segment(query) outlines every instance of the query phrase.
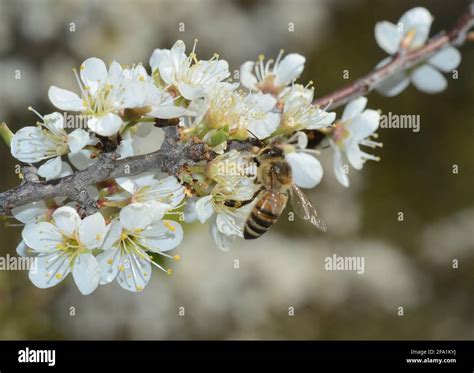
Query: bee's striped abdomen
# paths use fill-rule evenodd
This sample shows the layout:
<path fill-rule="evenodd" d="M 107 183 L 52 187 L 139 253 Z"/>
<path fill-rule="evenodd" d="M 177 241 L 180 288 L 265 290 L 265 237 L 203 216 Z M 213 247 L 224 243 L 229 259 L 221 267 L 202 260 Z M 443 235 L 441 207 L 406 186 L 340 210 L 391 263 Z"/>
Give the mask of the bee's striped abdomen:
<path fill-rule="evenodd" d="M 244 239 L 255 239 L 263 235 L 277 220 L 281 214 L 286 204 L 287 198 L 286 194 L 271 192 L 264 192 L 256 203 L 247 219 L 244 229 Z"/>

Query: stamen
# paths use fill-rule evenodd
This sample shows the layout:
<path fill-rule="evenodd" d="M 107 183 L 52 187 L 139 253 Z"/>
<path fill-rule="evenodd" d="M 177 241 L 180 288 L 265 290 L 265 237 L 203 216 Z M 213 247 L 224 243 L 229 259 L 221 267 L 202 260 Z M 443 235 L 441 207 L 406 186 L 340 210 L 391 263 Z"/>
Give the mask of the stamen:
<path fill-rule="evenodd" d="M 82 84 L 81 80 L 77 71 L 77 69 L 73 68 L 73 71 L 78 85 L 80 89 L 83 96 L 83 97 L 87 97 L 86 96 L 83 85 Z M 83 70 L 83 66 L 81 66 L 81 70 Z"/>
<path fill-rule="evenodd" d="M 26 225 L 23 223 L 11 223 L 7 221 L 7 222 L 4 223 L 4 227 L 6 228 L 15 227 L 22 227 Z"/>
<path fill-rule="evenodd" d="M 60 279 L 62 278 L 62 274 L 57 272 L 61 269 L 63 265 L 68 259 L 67 255 L 64 255 L 64 259 L 61 262 L 57 267 L 55 271 L 51 275 L 47 282 L 49 283 L 53 277 L 57 277 L 55 278 Z M 60 275 L 59 276 L 59 277 L 56 276 Z"/>
<path fill-rule="evenodd" d="M 191 53 L 194 54 L 195 54 L 195 52 L 198 40 L 196 37 L 194 40 L 193 48 Z"/>
<path fill-rule="evenodd" d="M 34 113 L 43 121 L 44 121 L 44 117 L 36 110 L 31 106 L 28 106 L 28 110 L 33 112 Z"/>
<path fill-rule="evenodd" d="M 322 153 L 319 150 L 315 149 L 300 149 L 300 153 L 301 152 L 312 154 L 320 155 Z"/>
<path fill-rule="evenodd" d="M 276 69 L 278 67 L 282 57 L 284 53 L 284 49 L 281 49 L 277 57 L 275 62 L 274 69 Z"/>
<path fill-rule="evenodd" d="M 266 64 L 265 67 L 265 75 L 268 75 L 269 74 L 271 65 L 274 61 L 273 59 L 269 59 Z"/>
<path fill-rule="evenodd" d="M 164 221 L 163 223 L 164 225 L 169 231 L 174 232 L 176 231 L 176 228 L 168 221 Z"/>
<path fill-rule="evenodd" d="M 152 259 L 150 256 L 146 256 L 145 259 L 146 260 L 151 264 L 170 275 L 172 274 L 172 269 L 166 269 L 164 268 L 160 265 L 154 261 Z"/>
<path fill-rule="evenodd" d="M 171 259 L 177 261 L 181 260 L 180 255 L 175 255 L 173 256 L 161 251 L 156 251 L 158 252 L 153 252 L 169 259 Z"/>
<path fill-rule="evenodd" d="M 364 145 L 372 148 L 383 147 L 383 143 L 372 141 L 368 139 L 364 139 L 358 142 L 362 145 Z"/>
<path fill-rule="evenodd" d="M 265 58 L 263 54 L 260 54 L 259 57 L 259 63 L 262 79 L 263 79 L 265 72 L 264 64 L 263 63 L 264 58 Z"/>

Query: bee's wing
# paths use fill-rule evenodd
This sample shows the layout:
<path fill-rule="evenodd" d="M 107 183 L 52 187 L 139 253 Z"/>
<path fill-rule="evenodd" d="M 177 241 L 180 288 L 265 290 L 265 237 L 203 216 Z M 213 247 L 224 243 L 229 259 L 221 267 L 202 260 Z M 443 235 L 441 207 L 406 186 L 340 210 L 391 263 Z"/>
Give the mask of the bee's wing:
<path fill-rule="evenodd" d="M 320 218 L 314 206 L 307 196 L 306 196 L 294 183 L 290 189 L 290 200 L 293 208 L 296 214 L 303 219 L 308 221 L 322 231 L 327 231 L 327 226 L 325 222 Z"/>

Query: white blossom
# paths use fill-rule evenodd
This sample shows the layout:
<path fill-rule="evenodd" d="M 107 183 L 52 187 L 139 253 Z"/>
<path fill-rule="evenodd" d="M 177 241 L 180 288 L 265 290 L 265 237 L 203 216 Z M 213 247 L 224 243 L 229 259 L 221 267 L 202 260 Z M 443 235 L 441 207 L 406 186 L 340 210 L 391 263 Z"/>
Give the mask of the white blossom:
<path fill-rule="evenodd" d="M 379 125 L 380 115 L 377 111 L 365 108 L 368 100 L 364 97 L 359 97 L 346 105 L 341 119 L 336 122 L 329 140 L 332 148 L 334 149 L 334 172 L 339 182 L 345 187 L 349 187 L 349 180 L 347 176 L 347 170 L 343 160 L 345 156 L 353 168 L 361 170 L 366 160 L 379 160 L 379 158 L 361 150 L 359 146 L 362 145 L 373 148 L 382 146 L 382 144 L 372 140 L 368 137 L 373 136 Z"/>
<path fill-rule="evenodd" d="M 89 134 L 85 131 L 81 129 L 77 129 L 68 134 L 64 129 L 64 117 L 59 113 L 56 112 L 42 117 L 43 122 L 38 122 L 38 126 L 30 126 L 24 127 L 17 131 L 12 139 L 11 148 L 11 154 L 17 159 L 26 163 L 34 163 L 47 161 L 38 168 L 38 174 L 47 179 L 55 178 L 63 174 L 72 171 L 61 161 L 61 156 L 66 154 L 80 151 L 89 141 Z"/>
<path fill-rule="evenodd" d="M 57 107 L 63 110 L 80 112 L 88 117 L 87 124 L 90 130 L 102 136 L 114 136 L 122 129 L 123 124 L 124 109 L 140 109 L 145 113 L 165 119 L 178 117 L 186 112 L 184 108 L 176 107 L 171 96 L 154 85 L 142 65 L 138 65 L 123 69 L 121 65 L 114 60 L 108 69 L 103 61 L 95 57 L 85 60 L 80 69 L 80 77 L 75 73 L 81 92 L 81 97 L 73 92 L 51 86 L 48 93 L 51 102 Z"/>
<path fill-rule="evenodd" d="M 71 272 L 80 292 L 85 295 L 93 292 L 98 285 L 100 276 L 98 263 L 91 251 L 99 247 L 104 237 L 106 229 L 104 219 L 100 213 L 96 213 L 81 220 L 76 210 L 68 206 L 58 208 L 53 214 L 51 222 L 41 222 L 26 225 L 22 233 L 24 243 L 35 252 L 35 270 L 31 270 L 29 276 L 34 285 L 40 288 L 52 287 L 60 282 Z"/>
<path fill-rule="evenodd" d="M 37 201 L 20 206 L 12 209 L 12 215 L 19 221 L 25 224 L 29 224 L 36 223 L 44 221 L 49 221 L 52 219 L 52 215 L 57 208 L 61 206 L 61 203 L 59 199 L 51 199 L 47 200 L 43 200 Z"/>
<path fill-rule="evenodd" d="M 170 50 L 166 49 L 156 49 L 153 53 L 150 59 L 150 64 L 154 75 L 160 83 L 164 85 L 176 95 L 180 95 L 188 100 L 194 100 L 203 96 L 213 88 L 215 84 L 224 80 L 230 75 L 227 62 L 223 60 L 219 60 L 217 54 L 211 60 L 197 60 L 195 50 L 196 42 L 191 53 L 187 57 L 185 53 L 185 43 L 179 39 Z"/>
<path fill-rule="evenodd" d="M 302 188 L 313 188 L 320 183 L 323 176 L 323 168 L 316 156 L 319 152 L 311 149 L 307 149 L 308 141 L 307 135 L 303 132 L 297 132 L 284 144 L 285 158 L 291 166 L 293 180 L 295 184 Z"/>
<path fill-rule="evenodd" d="M 196 101 L 194 105 L 197 115 L 192 125 L 192 131 L 199 134 L 204 133 L 207 135 L 210 131 L 227 128 L 229 138 L 242 139 L 249 137 L 249 130 L 260 139 L 268 138 L 277 128 L 280 122 L 280 115 L 275 108 L 277 101 L 270 95 L 261 93 L 245 95 L 235 90 L 238 85 L 226 83 L 221 83 L 215 85 L 203 99 Z"/>
<path fill-rule="evenodd" d="M 448 45 L 427 59 L 425 62 L 407 70 L 400 70 L 382 82 L 376 87 L 377 91 L 387 96 L 395 96 L 401 92 L 412 82 L 418 89 L 427 93 L 437 93 L 445 89 L 447 85 L 446 79 L 441 72 L 447 73 L 457 68 L 461 60 L 461 56 L 459 51 L 455 47 Z M 387 21 L 378 22 L 375 27 L 375 37 L 378 44 L 381 48 L 391 55 L 398 53 L 402 53 L 407 50 L 414 50 L 424 46 L 428 38 L 433 18 L 427 9 L 420 7 L 416 7 L 406 12 L 400 19 L 396 25 Z M 392 60 L 392 57 L 386 57 L 375 67 L 379 68 L 384 66 Z"/>
<path fill-rule="evenodd" d="M 193 205 L 193 209 L 187 211 L 186 221 L 192 221 L 195 216 L 201 223 L 209 221 L 209 225 L 210 233 L 218 247 L 223 250 L 228 250 L 237 237 L 243 237 L 243 230 L 245 222 L 254 203 L 247 203 L 243 206 L 229 206 L 226 202 L 235 202 L 252 201 L 258 189 L 258 185 L 254 182 L 256 177 L 256 173 L 252 163 L 236 151 L 232 151 L 216 158 L 211 164 L 208 170 L 208 176 L 212 178 L 217 182 L 213 187 L 209 195 L 198 198 Z"/>
<path fill-rule="evenodd" d="M 258 62 L 249 61 L 245 62 L 240 69 L 240 81 L 243 86 L 254 91 L 259 91 L 265 93 L 269 93 L 277 96 L 290 84 L 300 76 L 304 69 L 305 59 L 302 55 L 295 53 L 289 54 L 282 58 L 284 51 L 281 50 L 275 61 L 270 58 L 264 65 L 264 55 L 259 56 Z"/>
<path fill-rule="evenodd" d="M 174 221 L 168 220 L 155 221 L 153 211 L 145 203 L 132 203 L 121 210 L 119 219 L 111 222 L 101 248 L 103 252 L 97 258 L 100 268 L 100 284 L 110 283 L 116 278 L 121 287 L 127 290 L 135 292 L 142 291 L 149 281 L 151 276 L 151 264 L 171 275 L 171 270 L 166 270 L 154 261 L 151 254 L 155 253 L 162 256 L 179 260 L 179 256 L 172 257 L 165 253 L 180 244 L 183 237 L 183 232 L 180 224 Z"/>
<path fill-rule="evenodd" d="M 179 183 L 175 177 L 171 176 L 158 180 L 154 173 L 149 172 L 130 178 L 120 178 L 116 179 L 117 184 L 126 192 L 108 197 L 109 200 L 120 201 L 126 201 L 129 203 L 143 203 L 149 207 L 155 221 L 160 221 L 168 211 L 179 206 L 185 196 L 184 188 Z"/>
<path fill-rule="evenodd" d="M 329 113 L 317 107 L 312 104 L 313 98 L 313 89 L 308 89 L 304 87 L 296 85 L 285 93 L 282 99 L 282 104 L 283 108 L 282 113 L 282 118 L 280 128 L 284 133 L 290 133 L 304 129 L 321 129 L 330 125 L 335 119 L 335 113 Z"/>

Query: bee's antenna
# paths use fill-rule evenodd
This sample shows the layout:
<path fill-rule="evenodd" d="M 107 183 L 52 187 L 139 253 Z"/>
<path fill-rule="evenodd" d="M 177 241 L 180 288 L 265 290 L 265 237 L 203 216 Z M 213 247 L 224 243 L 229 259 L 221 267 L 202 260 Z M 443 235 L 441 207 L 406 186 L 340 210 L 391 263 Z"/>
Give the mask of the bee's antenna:
<path fill-rule="evenodd" d="M 262 148 L 263 147 L 265 146 L 265 143 L 261 140 L 251 131 L 247 128 L 247 132 L 248 132 L 255 138 Z"/>

